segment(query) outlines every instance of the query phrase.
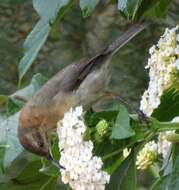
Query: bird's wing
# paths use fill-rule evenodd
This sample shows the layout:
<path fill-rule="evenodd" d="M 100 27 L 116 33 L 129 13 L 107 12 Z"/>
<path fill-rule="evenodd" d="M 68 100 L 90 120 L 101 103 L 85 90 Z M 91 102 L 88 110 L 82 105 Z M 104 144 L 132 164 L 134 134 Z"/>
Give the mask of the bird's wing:
<path fill-rule="evenodd" d="M 111 44 L 110 45 L 95 56 L 90 59 L 86 63 L 82 65 L 83 69 L 79 71 L 81 72 L 79 75 L 76 86 L 80 86 L 79 85 L 85 78 L 94 68 L 99 67 L 107 61 L 104 60 L 106 60 L 113 55 L 120 49 L 125 45 L 138 34 L 146 28 L 147 24 L 144 23 L 140 24 L 135 24 L 133 25 L 126 31 L 120 36 Z"/>
<path fill-rule="evenodd" d="M 115 52 L 121 48 L 130 40 L 146 27 L 142 24 L 136 24 L 131 27 L 114 42 L 95 56 L 89 59 L 90 58 L 84 58 L 79 61 L 76 63 L 71 64 L 59 72 L 46 83 L 33 97 L 31 102 L 36 105 L 36 104 L 40 105 L 47 104 L 49 99 L 50 100 L 54 98 L 60 94 L 58 93 L 72 91 L 78 88 L 78 87 L 88 75 L 94 68 L 99 67 L 104 63 L 108 56 L 110 56 Z"/>
<path fill-rule="evenodd" d="M 44 106 L 48 104 L 56 95 L 62 92 L 67 92 L 71 91 L 75 88 L 78 78 L 78 77 L 82 71 L 86 66 L 88 62 L 88 59 L 84 58 L 79 61 L 78 60 L 78 64 L 74 63 L 69 65 L 60 71 L 44 84 L 35 94 L 29 102 L 29 104 L 36 106 L 44 105 Z"/>

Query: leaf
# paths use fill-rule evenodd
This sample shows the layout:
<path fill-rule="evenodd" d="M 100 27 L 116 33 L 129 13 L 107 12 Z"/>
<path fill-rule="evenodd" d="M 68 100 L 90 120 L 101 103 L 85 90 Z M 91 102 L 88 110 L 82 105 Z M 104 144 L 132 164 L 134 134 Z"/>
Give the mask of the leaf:
<path fill-rule="evenodd" d="M 7 116 L 13 115 L 14 114 L 20 110 L 22 106 L 22 102 L 18 102 L 17 100 L 17 102 L 12 99 L 13 98 L 8 97 L 6 107 L 6 112 Z"/>
<path fill-rule="evenodd" d="M 174 117 L 179 115 L 179 108 L 178 110 L 179 104 L 179 91 L 178 91 L 174 89 L 170 89 L 165 92 L 164 93 L 161 98 L 161 102 L 158 108 L 153 112 L 152 117 L 158 118 L 157 119 L 157 120 L 162 121 L 169 121 L 173 119 Z"/>
<path fill-rule="evenodd" d="M 48 23 L 53 22 L 56 17 L 57 16 L 60 9 L 68 4 L 69 0 L 42 0 L 44 1 L 38 0 L 33 0 L 33 5 L 35 9 L 39 15 L 42 19 L 44 21 Z"/>
<path fill-rule="evenodd" d="M 107 164 L 105 162 L 105 171 L 109 173 L 110 174 L 111 174 L 120 166 L 123 161 L 123 154 L 121 153 L 115 156 L 113 156 L 113 158 L 109 160 Z"/>
<path fill-rule="evenodd" d="M 0 95 L 0 105 L 4 105 L 2 104 L 6 103 L 6 102 L 8 98 L 8 96 L 2 95 Z"/>
<path fill-rule="evenodd" d="M 36 25 L 32 31 L 28 36 L 25 41 L 24 45 L 24 49 L 25 53 L 21 60 L 19 64 L 19 69 L 18 67 L 19 73 L 19 78 L 21 81 L 23 77 L 28 70 L 35 59 L 39 51 L 46 40 L 49 33 L 50 29 L 49 23 L 45 22 L 42 20 L 40 20 Z"/>
<path fill-rule="evenodd" d="M 58 177 L 44 175 L 43 173 L 39 172 L 39 170 L 41 167 L 41 163 L 40 159 L 35 159 L 37 160 L 32 161 L 25 166 L 24 168 L 17 177 L 12 179 L 12 180 L 7 183 L 3 185 L 0 184 L 0 189 L 3 190 L 45 190 L 59 190 L 57 189 L 65 190 L 69 190 L 68 186 L 64 185 Z"/>
<path fill-rule="evenodd" d="M 139 8 L 143 0 L 118 0 L 118 10 L 119 10 L 126 16 L 128 20 L 134 20 L 137 13 L 137 11 Z"/>
<path fill-rule="evenodd" d="M 170 175 L 166 175 L 166 176 L 161 177 L 158 181 L 154 183 L 152 187 L 151 186 L 150 190 L 169 190 L 168 187 L 169 182 L 170 178 Z"/>
<path fill-rule="evenodd" d="M 11 163 L 10 167 L 6 168 L 3 169 L 3 171 L 0 176 L 0 183 L 6 183 L 12 179 L 16 178 L 24 169 L 29 163 L 30 162 L 37 160 L 40 160 L 39 157 L 32 154 L 31 153 L 24 150 L 21 154 L 16 157 L 18 158 L 14 158 L 16 159 Z M 4 152 L 2 155 L 2 159 L 4 154 Z"/>
<path fill-rule="evenodd" d="M 51 177 L 49 177 L 43 174 L 38 172 L 38 171 L 41 166 L 41 164 L 40 159 L 39 161 L 35 161 L 28 164 L 17 178 L 13 179 L 11 182 L 4 184 L 1 188 L 1 190 L 40 190 L 46 190 L 55 189 L 56 184 L 57 182 L 57 178 Z"/>
<path fill-rule="evenodd" d="M 24 44 L 24 55 L 20 61 L 18 71 L 19 69 L 19 80 L 21 81 L 23 77 L 30 67 L 35 59 L 39 51 L 45 42 L 47 38 L 51 28 L 51 24 L 55 21 L 57 16 L 61 16 L 62 14 L 64 17 L 64 11 L 60 12 L 60 11 L 64 6 L 68 4 L 69 0 L 42 0 L 44 1 L 38 0 L 33 0 L 33 3 L 34 7 L 38 13 L 41 18 L 31 32 L 27 37 Z"/>
<path fill-rule="evenodd" d="M 145 15 L 149 17 L 165 17 L 167 14 L 169 7 L 170 2 L 171 4 L 171 0 L 158 0 L 160 1 L 155 1 L 155 5 L 154 3 L 153 5 L 150 9 L 149 7 L 149 10 L 145 10 Z"/>
<path fill-rule="evenodd" d="M 115 120 L 118 113 L 117 111 L 104 111 L 98 112 L 92 113 L 94 112 L 87 111 L 84 115 L 85 122 L 88 127 L 95 127 L 100 120 L 105 119 L 106 121 L 110 121 L 109 122 L 114 120 L 114 118 Z"/>
<path fill-rule="evenodd" d="M 131 137 L 131 136 L 135 135 L 135 134 L 134 130 L 130 127 L 130 120 L 129 115 L 126 108 L 123 106 L 121 106 L 121 107 L 118 114 L 114 125 L 112 129 L 111 139 L 117 139 L 119 140 Z"/>
<path fill-rule="evenodd" d="M 80 7 L 82 11 L 83 17 L 87 17 L 91 15 L 97 4 L 98 4 L 99 0 L 80 0 Z"/>
<path fill-rule="evenodd" d="M 39 73 L 35 75 L 34 75 L 31 81 L 30 85 L 24 88 L 19 90 L 13 94 L 9 96 L 0 95 L 0 102 L 2 96 L 3 107 L 7 109 L 5 109 L 7 115 L 9 116 L 19 111 L 23 105 L 24 103 L 24 101 L 26 101 L 42 86 L 47 80 L 46 78 Z M 1 105 L 1 101 L 0 103 Z"/>
<path fill-rule="evenodd" d="M 1 122 L 0 127 L 0 132 L 1 130 L 0 137 L 0 145 L 2 144 L 7 146 L 7 148 L 5 148 L 5 152 L 3 158 L 3 167 L 5 168 L 9 167 L 12 161 L 21 153 L 22 153 L 23 149 L 19 142 L 18 138 L 17 137 L 17 132 L 18 122 L 19 112 Z"/>
<path fill-rule="evenodd" d="M 132 0 L 118 0 L 118 8 L 122 13 L 128 20 L 132 20 L 139 19 L 144 15 L 148 17 L 162 17 L 166 16 L 167 10 L 168 12 L 169 5 L 171 1 L 169 0 Z"/>
<path fill-rule="evenodd" d="M 178 190 L 179 184 L 179 156 L 178 156 L 174 164 L 174 165 L 171 175 L 168 189 L 174 190 Z"/>
<path fill-rule="evenodd" d="M 47 80 L 44 76 L 39 73 L 38 73 L 34 75 L 32 79 L 30 84 L 24 88 L 19 90 L 10 96 L 13 99 L 15 99 L 15 97 L 21 97 L 27 100 L 41 87 Z"/>
<path fill-rule="evenodd" d="M 123 161 L 119 168 L 111 175 L 110 183 L 106 186 L 106 190 L 135 190 L 136 188 L 136 172 L 135 159 L 135 155 L 133 151 L 127 158 L 127 159 Z"/>
<path fill-rule="evenodd" d="M 55 178 L 43 176 L 39 178 L 33 182 L 29 183 L 27 182 L 26 184 L 22 184 L 18 181 L 15 179 L 14 179 L 10 182 L 0 186 L 1 190 L 33 190 L 31 189 L 36 190 L 55 190 L 57 185 L 56 184 L 57 179 Z"/>
<path fill-rule="evenodd" d="M 18 123 L 19 112 L 18 112 L 13 115 L 9 117 L 3 117 L 0 123 L 0 146 L 4 146 L 3 151 L 3 152 L 0 162 L 1 160 L 1 164 L 4 169 L 8 168 L 15 159 L 22 153 L 24 149 L 23 148 L 20 144 L 19 142 L 17 133 Z M 21 96 L 24 98 L 30 98 L 41 86 L 44 82 L 45 81 L 46 81 L 42 75 L 38 74 L 36 74 L 32 79 L 32 80 L 29 86 L 25 87 L 25 88 L 20 90 L 11 96 L 11 98 L 15 97 L 16 96 Z"/>
<path fill-rule="evenodd" d="M 155 183 L 151 189 L 152 190 L 178 190 L 179 184 L 179 177 L 178 179 L 179 173 L 179 155 L 174 163 L 173 169 L 171 173 L 165 176 L 161 177 L 161 179 Z"/>
<path fill-rule="evenodd" d="M 43 158 L 42 161 L 42 168 L 39 169 L 40 172 L 46 175 L 51 176 L 53 176 L 56 177 L 54 176 L 58 177 L 59 176 L 59 172 L 58 168 L 51 163 L 51 162 L 46 159 Z"/>

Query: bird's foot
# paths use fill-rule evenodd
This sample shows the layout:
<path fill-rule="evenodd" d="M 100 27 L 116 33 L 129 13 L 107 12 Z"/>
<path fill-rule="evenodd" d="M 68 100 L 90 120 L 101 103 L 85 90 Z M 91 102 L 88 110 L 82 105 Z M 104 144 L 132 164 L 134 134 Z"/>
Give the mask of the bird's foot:
<path fill-rule="evenodd" d="M 140 122 L 142 123 L 143 122 L 147 124 L 147 127 L 149 127 L 151 122 L 150 118 L 142 111 L 138 109 L 136 112 L 137 112 L 139 119 Z"/>

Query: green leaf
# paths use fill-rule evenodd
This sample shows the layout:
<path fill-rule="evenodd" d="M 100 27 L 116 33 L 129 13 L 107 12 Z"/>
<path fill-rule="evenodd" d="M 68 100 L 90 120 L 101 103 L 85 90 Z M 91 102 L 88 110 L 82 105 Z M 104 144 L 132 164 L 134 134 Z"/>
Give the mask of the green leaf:
<path fill-rule="evenodd" d="M 87 111 L 84 115 L 85 122 L 88 127 L 95 127 L 100 120 L 105 119 L 105 120 L 110 122 L 111 121 L 115 120 L 117 116 L 118 112 L 119 111 L 104 111 L 98 112 L 92 113 L 94 112 Z"/>
<path fill-rule="evenodd" d="M 12 179 L 16 178 L 24 169 L 29 163 L 36 160 L 40 160 L 40 158 L 39 157 L 32 154 L 24 150 L 21 154 L 16 157 L 18 158 L 14 158 L 16 159 L 11 163 L 10 167 L 6 168 L 3 168 L 2 172 L 0 176 L 0 183 L 6 183 Z M 4 152 L 2 155 L 2 159 L 4 154 Z"/>
<path fill-rule="evenodd" d="M 33 181 L 29 183 L 28 181 L 24 184 L 15 179 L 14 179 L 10 182 L 0 186 L 0 189 L 3 190 L 57 190 L 57 183 L 56 185 L 57 181 L 57 178 L 50 177 L 44 176 L 42 176 Z M 63 190 L 62 188 L 61 190 Z"/>
<path fill-rule="evenodd" d="M 123 161 L 119 168 L 111 175 L 110 183 L 106 186 L 106 190 L 136 190 L 136 173 L 135 158 L 135 154 L 133 151 L 127 158 L 127 159 Z"/>
<path fill-rule="evenodd" d="M 174 190 L 178 190 L 179 184 L 179 156 L 178 156 L 174 164 L 174 165 L 171 175 L 168 189 Z"/>
<path fill-rule="evenodd" d="M 6 115 L 10 116 L 11 115 L 15 113 L 20 110 L 24 103 L 47 81 L 47 79 L 39 73 L 35 75 L 34 75 L 31 81 L 30 85 L 24 88 L 19 90 L 13 94 L 9 96 L 0 95 L 0 102 L 2 99 L 2 102 L 6 112 Z M 0 103 L 1 105 L 1 101 Z"/>
<path fill-rule="evenodd" d="M 80 0 L 80 7 L 82 11 L 83 17 L 87 17 L 91 15 L 97 4 L 98 4 L 99 0 Z"/>
<path fill-rule="evenodd" d="M 65 6 L 69 3 L 69 0 L 42 0 L 44 1 L 38 0 L 33 0 L 33 5 L 35 9 L 39 15 L 42 19 L 44 21 L 48 23 L 53 22 L 56 17 L 58 14 L 61 8 Z"/>
<path fill-rule="evenodd" d="M 18 123 L 19 112 L 18 112 L 13 115 L 9 117 L 4 117 L 1 119 L 0 126 L 0 146 L 4 147 L 3 149 L 3 153 L 1 156 L 0 163 L 4 170 L 9 167 L 14 160 L 22 153 L 24 149 L 23 148 L 20 144 L 19 142 L 17 133 Z M 32 79 L 32 80 L 29 86 L 25 87 L 25 88 L 20 90 L 11 96 L 11 98 L 14 98 L 16 96 L 20 96 L 24 98 L 30 98 L 41 86 L 44 82 L 45 81 L 46 81 L 42 75 L 38 74 L 36 74 Z"/>
<path fill-rule="evenodd" d="M 144 15 L 148 17 L 162 17 L 166 16 L 169 6 L 169 5 L 171 1 L 169 0 L 132 0 L 118 0 L 118 8 L 122 13 L 128 20 L 132 20 L 139 19 Z"/>
<path fill-rule="evenodd" d="M 23 149 L 19 142 L 18 138 L 17 137 L 17 132 L 18 122 L 19 112 L 1 122 L 0 127 L 0 132 L 1 130 L 0 137 L 0 145 L 3 144 L 7 145 L 7 148 L 5 148 L 4 158 L 3 161 L 3 167 L 5 168 L 9 167 L 12 161 L 21 153 L 22 153 Z"/>
<path fill-rule="evenodd" d="M 173 119 L 175 117 L 179 115 L 179 108 L 178 110 L 179 104 L 179 91 L 178 91 L 174 89 L 170 89 L 165 92 L 164 93 L 161 98 L 161 102 L 158 108 L 153 112 L 152 117 L 154 117 L 158 119 L 160 121 L 169 121 Z"/>
<path fill-rule="evenodd" d="M 2 104 L 6 103 L 6 102 L 8 98 L 8 96 L 2 95 L 0 95 L 0 105 L 4 105 Z"/>
<path fill-rule="evenodd" d="M 6 114 L 9 116 L 13 114 L 14 114 L 20 110 L 22 106 L 22 102 L 14 101 L 10 96 L 7 101 L 6 108 Z"/>
<path fill-rule="evenodd" d="M 165 176 L 161 177 L 161 179 L 156 182 L 151 189 L 152 190 L 178 190 L 179 184 L 179 177 L 178 179 L 179 173 L 179 155 L 174 163 L 173 169 L 171 173 Z"/>
<path fill-rule="evenodd" d="M 51 24 L 55 21 L 57 16 L 61 16 L 61 14 L 64 15 L 64 11 L 60 12 L 61 9 L 68 4 L 69 0 L 42 0 L 44 1 L 38 0 L 33 0 L 33 3 L 34 7 L 38 13 L 41 18 L 28 36 L 24 44 L 24 55 L 20 61 L 18 71 L 19 69 L 19 78 L 21 81 L 23 77 L 30 67 L 35 59 L 39 51 L 45 42 L 47 38 L 51 28 Z"/>
<path fill-rule="evenodd" d="M 114 125 L 112 129 L 111 139 L 117 139 L 119 140 L 131 137 L 131 136 L 135 135 L 135 134 L 134 130 L 130 127 L 130 120 L 129 115 L 126 108 L 123 106 L 121 106 L 121 107 L 118 114 Z"/>
<path fill-rule="evenodd" d="M 57 182 L 57 178 L 55 177 L 49 177 L 39 172 L 38 171 L 41 166 L 41 164 L 40 160 L 38 160 L 30 163 L 26 166 L 18 177 L 11 180 L 11 182 L 4 184 L 1 188 L 1 190 L 40 190 L 46 190 L 55 189 Z"/>
<path fill-rule="evenodd" d="M 55 176 L 48 176 L 38 171 L 41 167 L 41 163 L 40 159 L 36 159 L 32 160 L 21 170 L 20 175 L 18 172 L 18 176 L 10 181 L 2 185 L 0 182 L 0 189 L 3 190 L 60 190 L 69 190 L 68 186 L 63 184 L 59 178 Z"/>
<path fill-rule="evenodd" d="M 42 169 L 41 167 L 39 171 L 44 174 L 50 176 L 55 176 L 53 177 L 58 176 L 59 176 L 59 169 L 55 166 L 49 161 L 48 160 L 43 158 L 42 161 Z"/>
<path fill-rule="evenodd" d="M 115 170 L 120 166 L 123 161 L 123 154 L 121 153 L 117 155 L 112 157 L 112 159 L 108 160 L 107 165 L 105 162 L 105 171 L 109 173 L 110 174 L 114 173 Z"/>
<path fill-rule="evenodd" d="M 21 97 L 27 100 L 29 100 L 36 91 L 47 81 L 47 78 L 46 78 L 42 75 L 39 73 L 38 73 L 34 75 L 32 79 L 30 84 L 22 89 L 19 90 L 10 96 L 14 101 L 16 98 L 17 97 Z"/>
<path fill-rule="evenodd" d="M 151 190 L 169 190 L 168 187 L 168 186 L 170 179 L 170 175 L 166 175 L 166 176 L 161 177 L 159 180 L 154 183 L 150 189 Z"/>
<path fill-rule="evenodd" d="M 143 0 L 118 0 L 118 8 L 125 16 L 128 20 L 134 20 L 137 13 L 137 11 L 139 8 Z"/>
<path fill-rule="evenodd" d="M 150 10 L 145 10 L 145 15 L 151 17 L 165 17 L 167 14 L 169 7 L 170 2 L 171 4 L 171 0 L 158 0 L 160 1 L 155 1 L 155 2 L 151 8 L 148 9 Z"/>
<path fill-rule="evenodd" d="M 19 64 L 19 69 L 18 67 L 19 73 L 19 78 L 21 81 L 23 77 L 30 67 L 35 59 L 38 53 L 42 46 L 45 42 L 49 33 L 50 29 L 49 23 L 46 22 L 42 20 L 40 20 L 36 25 L 32 31 L 28 36 L 25 41 L 24 46 L 24 55 L 21 60 Z"/>

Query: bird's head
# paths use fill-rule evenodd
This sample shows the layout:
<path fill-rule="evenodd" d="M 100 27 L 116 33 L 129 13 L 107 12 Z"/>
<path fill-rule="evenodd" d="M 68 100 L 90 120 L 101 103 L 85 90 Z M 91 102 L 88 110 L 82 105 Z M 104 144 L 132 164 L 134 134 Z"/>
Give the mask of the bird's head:
<path fill-rule="evenodd" d="M 49 159 L 50 157 L 49 147 L 49 143 L 47 141 L 46 135 L 44 131 L 42 126 L 43 122 L 43 118 L 41 112 L 37 112 L 25 106 L 22 110 L 20 114 L 19 121 L 18 134 L 19 140 L 22 146 L 27 150 L 38 155 L 43 156 Z"/>
<path fill-rule="evenodd" d="M 18 130 L 18 135 L 21 145 L 27 150 L 33 153 L 38 155 L 43 156 L 49 159 L 50 158 L 49 145 L 44 137 L 44 135 L 39 132 L 39 131 L 34 128 L 26 127 L 19 127 Z"/>

